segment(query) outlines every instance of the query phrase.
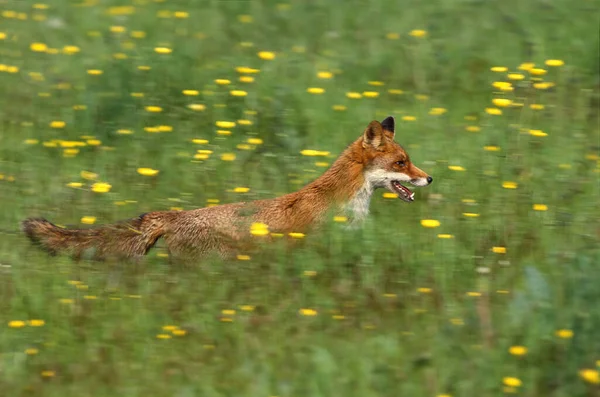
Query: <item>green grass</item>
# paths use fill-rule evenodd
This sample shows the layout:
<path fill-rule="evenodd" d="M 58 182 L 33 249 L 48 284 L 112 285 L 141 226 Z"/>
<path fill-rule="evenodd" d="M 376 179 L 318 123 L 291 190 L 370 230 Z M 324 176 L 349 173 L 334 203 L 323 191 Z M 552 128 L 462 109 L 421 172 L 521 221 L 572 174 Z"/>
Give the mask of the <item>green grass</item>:
<path fill-rule="evenodd" d="M 600 357 L 599 194 L 599 102 L 597 1 L 391 1 L 368 2 L 294 1 L 279 4 L 271 1 L 53 1 L 44 9 L 29 2 L 1 2 L 0 84 L 2 88 L 0 120 L 0 387 L 4 395 L 185 396 L 496 396 L 506 394 L 565 397 L 598 395 L 598 385 L 583 379 L 581 369 L 598 370 Z M 215 198 L 222 203 L 270 197 L 295 190 L 324 171 L 318 162 L 330 162 L 373 120 L 395 115 L 398 141 L 408 150 L 414 163 L 435 177 L 433 185 L 417 191 L 414 204 L 384 198 L 379 190 L 371 203 L 372 214 L 360 230 L 348 231 L 335 221 L 309 234 L 293 253 L 276 244 L 248 260 L 225 263 L 214 259 L 184 267 L 169 267 L 159 243 L 142 265 L 73 262 L 66 258 L 52 258 L 33 248 L 17 230 L 20 219 L 41 215 L 59 224 L 76 225 L 86 215 L 104 224 L 152 210 L 202 207 Z M 508 72 L 524 74 L 511 93 L 492 88 L 493 81 L 507 81 L 507 73 L 490 71 L 493 66 L 507 66 Z M 517 68 L 526 61 L 548 71 L 540 80 L 554 86 L 534 89 L 530 73 Z M 109 193 L 94 193 L 81 171 L 93 172 L 112 186 Z M 233 127 L 230 135 L 218 135 L 215 121 L 249 120 L 252 124 Z M 507 98 L 520 105 L 503 108 L 500 116 L 487 114 L 494 98 Z M 101 144 L 78 146 L 74 156 L 65 158 L 64 142 L 88 142 L 90 135 Z M 238 66 L 260 69 L 252 83 L 239 82 Z M 348 99 L 346 92 L 378 91 L 378 98 Z M 300 156 L 303 148 L 332 152 L 330 158 Z M 207 160 L 193 160 L 198 148 L 214 151 Z M 140 166 L 160 170 L 154 178 L 137 174 Z M 517 377 L 523 385 L 505 389 L 504 377 Z M 13 327 L 34 318 L 45 321 L 42 326 Z M 422 228 L 421 219 L 439 220 L 439 228 Z M 510 346 L 526 346 L 525 356 L 510 355 Z M 564 67 L 545 66 L 546 59 L 564 59 Z M 261 138 L 264 144 L 243 148 L 248 138 Z M 32 42 L 48 45 L 45 53 L 30 50 Z M 258 51 L 274 51 L 274 60 L 259 59 Z M 171 132 L 145 132 L 157 126 L 172 126 Z M 410 36 L 412 29 L 427 30 L 426 38 Z M 318 79 L 318 71 L 333 71 L 332 79 Z M 572 330 L 572 338 L 558 338 L 557 330 Z M 173 335 L 166 325 L 178 326 L 186 335 Z M 63 46 L 78 46 L 76 54 L 63 54 Z M 236 153 L 235 161 L 221 161 L 223 153 Z M 162 113 L 147 112 L 144 106 L 161 106 Z M 325 88 L 321 95 L 307 93 L 309 87 Z M 170 54 L 156 53 L 155 46 L 173 49 Z M 231 96 L 233 89 L 248 91 L 245 97 Z M 65 128 L 51 128 L 51 121 L 65 121 Z M 445 108 L 443 115 L 430 115 L 431 108 Z M 517 189 L 503 189 L 503 182 L 516 182 Z M 199 90 L 198 96 L 184 96 L 182 90 Z M 233 193 L 234 187 L 250 187 L 248 193 Z M 534 211 L 534 203 L 547 205 L 547 211 Z M 230 79 L 231 85 L 217 85 L 214 79 Z M 203 104 L 203 111 L 189 109 L 188 104 Z M 548 134 L 543 137 L 529 135 L 531 129 Z M 251 23 L 241 22 L 239 15 L 250 15 Z M 207 139 L 209 144 L 194 144 L 191 139 Z M 506 253 L 495 253 L 493 247 L 506 247 Z"/>

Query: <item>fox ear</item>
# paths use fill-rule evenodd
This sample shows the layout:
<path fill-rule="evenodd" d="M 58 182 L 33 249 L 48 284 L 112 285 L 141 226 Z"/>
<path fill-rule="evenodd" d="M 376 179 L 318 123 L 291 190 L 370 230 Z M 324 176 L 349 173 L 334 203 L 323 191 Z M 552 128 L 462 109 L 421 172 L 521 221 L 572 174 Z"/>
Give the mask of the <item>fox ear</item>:
<path fill-rule="evenodd" d="M 370 122 L 364 132 L 363 137 L 363 148 L 371 147 L 376 149 L 380 147 L 380 146 L 384 144 L 384 132 L 381 123 L 375 120 Z"/>
<path fill-rule="evenodd" d="M 395 130 L 395 121 L 394 117 L 390 116 L 386 118 L 381 122 L 381 124 L 383 129 L 387 132 L 388 132 L 388 136 L 393 139 L 394 138 Z"/>

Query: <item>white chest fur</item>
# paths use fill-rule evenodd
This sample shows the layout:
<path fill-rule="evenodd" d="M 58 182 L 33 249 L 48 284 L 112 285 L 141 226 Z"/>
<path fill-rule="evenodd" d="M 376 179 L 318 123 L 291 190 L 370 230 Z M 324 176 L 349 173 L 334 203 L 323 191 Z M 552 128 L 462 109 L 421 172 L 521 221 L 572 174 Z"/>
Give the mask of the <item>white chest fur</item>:
<path fill-rule="evenodd" d="M 363 185 L 350 200 L 345 205 L 345 210 L 350 213 L 353 223 L 363 221 L 367 216 L 369 212 L 370 201 L 373 193 L 374 189 L 373 185 L 366 179 Z"/>

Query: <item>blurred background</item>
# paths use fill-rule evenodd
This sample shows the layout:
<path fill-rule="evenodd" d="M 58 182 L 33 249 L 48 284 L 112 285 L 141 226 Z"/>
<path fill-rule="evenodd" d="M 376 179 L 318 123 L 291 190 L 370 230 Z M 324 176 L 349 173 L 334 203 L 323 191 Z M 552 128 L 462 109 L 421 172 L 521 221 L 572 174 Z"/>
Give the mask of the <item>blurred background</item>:
<path fill-rule="evenodd" d="M 598 396 L 600 363 L 599 263 L 599 14 L 597 1 L 538 0 L 332 1 L 89 0 L 32 2 L 0 0 L 0 104 L 0 388 L 9 395 L 302 396 Z M 50 257 L 30 245 L 18 230 L 21 219 L 40 215 L 58 224 L 86 227 L 132 217 L 154 210 L 198 208 L 215 204 L 274 197 L 295 190 L 322 174 L 347 145 L 359 137 L 370 120 L 396 117 L 396 140 L 408 150 L 414 163 L 434 177 L 433 185 L 416 191 L 416 201 L 409 205 L 380 189 L 371 202 L 371 215 L 360 230 L 347 231 L 340 219 L 311 234 L 291 253 L 276 244 L 255 257 L 241 253 L 237 262 L 206 261 L 183 268 L 170 266 L 160 242 L 142 265 L 72 261 L 63 257 Z"/>

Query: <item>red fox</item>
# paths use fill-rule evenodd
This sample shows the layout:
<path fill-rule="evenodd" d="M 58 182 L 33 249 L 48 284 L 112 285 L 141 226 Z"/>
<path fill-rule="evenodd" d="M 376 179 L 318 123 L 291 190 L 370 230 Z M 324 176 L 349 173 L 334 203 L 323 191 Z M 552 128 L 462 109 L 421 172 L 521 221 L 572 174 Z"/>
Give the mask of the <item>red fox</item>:
<path fill-rule="evenodd" d="M 270 232 L 285 233 L 306 231 L 310 227 L 322 222 L 331 208 L 336 207 L 353 218 L 353 222 L 365 218 L 368 213 L 370 200 L 375 188 L 385 188 L 394 193 L 405 202 L 412 202 L 415 194 L 402 183 L 409 183 L 415 186 L 426 186 L 432 182 L 432 177 L 414 165 L 405 150 L 394 141 L 395 122 L 393 117 L 388 117 L 381 122 L 375 120 L 370 123 L 359 138 L 349 145 L 325 173 L 299 190 L 276 198 L 228 204 L 185 211 L 159 211 L 146 213 L 120 223 L 84 229 L 67 229 L 59 227 L 42 218 L 31 218 L 22 222 L 22 231 L 34 242 L 53 255 L 62 252 L 71 253 L 76 259 L 91 251 L 93 259 L 104 259 L 108 257 L 139 258 L 147 253 L 162 236 L 171 256 L 186 255 L 200 256 L 213 251 L 226 258 L 239 253 L 238 249 L 246 244 L 251 236 L 251 225 L 255 223 L 265 224 Z"/>

